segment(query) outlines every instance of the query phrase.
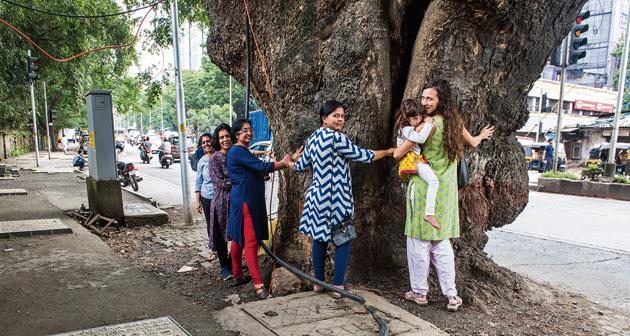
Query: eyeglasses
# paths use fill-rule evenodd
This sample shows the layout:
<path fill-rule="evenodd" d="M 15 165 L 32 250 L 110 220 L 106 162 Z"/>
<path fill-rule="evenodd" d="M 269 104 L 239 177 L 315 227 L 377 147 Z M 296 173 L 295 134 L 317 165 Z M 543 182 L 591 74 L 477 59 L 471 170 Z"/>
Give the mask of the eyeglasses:
<path fill-rule="evenodd" d="M 238 132 L 240 133 L 254 133 L 254 129 L 252 128 L 245 128 L 241 129 L 242 130 Z"/>

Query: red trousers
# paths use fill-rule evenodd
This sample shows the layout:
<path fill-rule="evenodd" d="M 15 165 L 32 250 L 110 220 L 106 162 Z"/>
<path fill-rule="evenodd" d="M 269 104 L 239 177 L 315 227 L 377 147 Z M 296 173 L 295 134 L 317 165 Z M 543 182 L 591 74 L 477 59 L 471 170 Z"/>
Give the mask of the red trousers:
<path fill-rule="evenodd" d="M 233 240 L 231 243 L 230 253 L 232 265 L 233 278 L 241 277 L 243 274 L 241 263 L 243 251 L 244 249 L 245 259 L 255 287 L 264 283 L 260 273 L 258 261 L 258 255 L 259 245 L 256 236 L 251 215 L 246 203 L 244 201 L 243 206 L 243 226 L 244 246 L 241 246 Z"/>

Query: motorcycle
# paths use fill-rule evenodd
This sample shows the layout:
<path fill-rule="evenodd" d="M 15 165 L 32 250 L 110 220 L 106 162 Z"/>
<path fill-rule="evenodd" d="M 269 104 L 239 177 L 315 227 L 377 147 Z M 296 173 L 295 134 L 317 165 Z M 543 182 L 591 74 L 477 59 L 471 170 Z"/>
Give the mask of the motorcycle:
<path fill-rule="evenodd" d="M 138 191 L 139 187 L 138 182 L 142 181 L 142 178 L 136 175 L 134 172 L 136 169 L 132 163 L 126 163 L 122 161 L 118 161 L 117 164 L 118 179 L 123 187 L 131 186 L 134 191 Z"/>
<path fill-rule="evenodd" d="M 150 164 L 151 158 L 152 160 L 151 149 L 151 143 L 145 142 L 144 149 L 143 146 L 141 146 L 139 147 L 140 153 L 140 158 L 144 164 L 145 163 Z"/>
<path fill-rule="evenodd" d="M 173 162 L 173 157 L 171 153 L 165 153 L 162 151 L 160 151 L 159 154 L 160 159 L 160 163 L 162 167 L 168 169 L 169 167 Z"/>
<path fill-rule="evenodd" d="M 125 142 L 123 141 L 116 141 L 115 145 L 115 149 L 120 153 L 124 150 L 125 144 Z"/>

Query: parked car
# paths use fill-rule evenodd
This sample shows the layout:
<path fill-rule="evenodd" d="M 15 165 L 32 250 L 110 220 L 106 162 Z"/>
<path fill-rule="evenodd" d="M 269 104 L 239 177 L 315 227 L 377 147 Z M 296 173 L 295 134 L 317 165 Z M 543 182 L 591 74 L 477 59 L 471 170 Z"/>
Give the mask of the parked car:
<path fill-rule="evenodd" d="M 168 140 L 171 144 L 171 152 L 173 157 L 173 161 L 181 161 L 181 157 L 179 143 L 179 136 L 172 136 L 168 138 Z M 191 155 L 195 150 L 195 148 L 192 142 L 188 137 L 186 141 L 187 143 L 187 151 L 188 155 Z"/>
<path fill-rule="evenodd" d="M 272 141 L 259 141 L 254 143 L 254 144 L 250 146 L 250 152 L 255 153 L 271 151 L 273 149 L 273 145 Z M 265 161 L 269 161 L 269 155 L 259 154 L 259 157 Z"/>

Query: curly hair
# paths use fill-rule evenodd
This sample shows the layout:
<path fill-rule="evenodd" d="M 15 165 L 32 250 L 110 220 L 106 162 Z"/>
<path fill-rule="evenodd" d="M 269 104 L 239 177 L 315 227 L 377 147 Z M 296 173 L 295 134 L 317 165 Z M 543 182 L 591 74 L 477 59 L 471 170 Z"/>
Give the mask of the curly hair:
<path fill-rule="evenodd" d="M 402 101 L 400 108 L 395 113 L 396 118 L 395 129 L 399 135 L 403 127 L 410 126 L 408 119 L 419 115 L 425 115 L 424 111 L 417 101 L 413 99 L 406 99 Z"/>
<path fill-rule="evenodd" d="M 463 121 L 459 111 L 456 99 L 448 82 L 442 79 L 432 79 L 425 84 L 422 90 L 433 89 L 437 92 L 438 102 L 435 113 L 444 117 L 445 121 L 444 140 L 443 145 L 449 161 L 455 161 L 459 159 L 462 154 L 464 149 L 463 133 Z"/>
<path fill-rule="evenodd" d="M 236 143 L 236 139 L 233 133 L 232 132 L 231 128 L 228 124 L 222 123 L 215 128 L 214 133 L 212 139 L 212 146 L 216 152 L 221 150 L 221 148 L 219 136 L 220 131 L 226 130 L 229 133 L 232 144 Z"/>

